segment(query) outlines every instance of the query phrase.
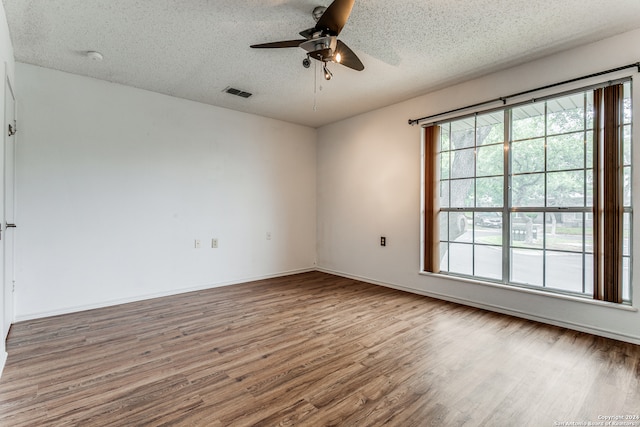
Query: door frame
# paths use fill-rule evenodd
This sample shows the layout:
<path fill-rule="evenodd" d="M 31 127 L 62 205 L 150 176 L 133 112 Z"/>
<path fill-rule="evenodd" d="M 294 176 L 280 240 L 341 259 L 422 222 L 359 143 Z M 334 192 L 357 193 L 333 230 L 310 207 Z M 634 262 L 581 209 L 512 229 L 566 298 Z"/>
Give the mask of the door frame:
<path fill-rule="evenodd" d="M 0 227 L 4 233 L 4 238 L 1 243 L 3 247 L 0 271 L 2 275 L 1 281 L 3 286 L 4 300 L 3 315 L 3 339 L 7 338 L 11 326 L 15 319 L 15 229 L 9 230 L 5 225 L 10 221 L 15 223 L 16 201 L 16 175 L 15 171 L 17 146 L 16 141 L 16 135 L 8 136 L 7 110 L 7 105 L 11 96 L 13 107 L 13 114 L 14 126 L 17 119 L 17 113 L 15 91 L 5 63 L 4 112 L 4 125 L 3 152 L 4 164 L 2 164 L 3 184 L 2 190 L 3 204 L 3 211 L 0 215 L 3 222 Z M 7 173 L 9 169 L 13 175 L 10 183 L 13 187 L 10 200 L 7 196 Z M 7 155 L 7 147 L 12 136 L 13 150 L 11 158 Z M 9 271 L 12 277 L 6 277 Z M 6 167 L 11 161 L 11 168 Z M 7 214 L 11 209 L 11 215 Z M 9 324 L 5 324 L 8 319 Z"/>

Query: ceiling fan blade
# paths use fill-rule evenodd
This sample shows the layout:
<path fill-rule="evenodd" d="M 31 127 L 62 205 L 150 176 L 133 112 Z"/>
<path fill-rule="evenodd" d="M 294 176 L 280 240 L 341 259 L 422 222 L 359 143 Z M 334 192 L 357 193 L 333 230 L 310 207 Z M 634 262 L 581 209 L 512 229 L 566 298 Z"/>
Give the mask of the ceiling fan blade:
<path fill-rule="evenodd" d="M 341 59 L 339 63 L 347 67 L 355 70 L 360 71 L 364 70 L 364 66 L 360 60 L 354 52 L 344 43 L 337 39 L 336 55 L 340 53 Z"/>
<path fill-rule="evenodd" d="M 288 41 L 282 41 L 274 42 L 259 44 L 251 45 L 250 48 L 283 48 L 298 47 L 302 43 L 307 40 L 286 40 Z"/>
<path fill-rule="evenodd" d="M 330 35 L 337 36 L 341 31 L 348 19 L 355 1 L 356 0 L 334 0 L 332 4 L 327 8 L 316 24 L 315 29 L 322 31 Z"/>

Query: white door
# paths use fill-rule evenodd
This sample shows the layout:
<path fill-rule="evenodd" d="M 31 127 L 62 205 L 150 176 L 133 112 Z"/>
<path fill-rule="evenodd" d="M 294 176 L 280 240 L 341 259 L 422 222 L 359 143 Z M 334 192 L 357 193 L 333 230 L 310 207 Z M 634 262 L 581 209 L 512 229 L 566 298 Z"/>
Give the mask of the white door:
<path fill-rule="evenodd" d="M 0 270 L 4 284 L 4 299 L 3 336 L 5 340 L 14 319 L 14 257 L 15 223 L 15 134 L 16 130 L 15 113 L 15 99 L 11 84 L 7 77 L 5 84 L 5 102 L 4 151 L 4 162 L 0 163 L 5 169 L 0 179 L 4 178 L 4 193 L 3 208 L 0 214 L 2 218 L 2 243 L 0 251 L 2 251 L 4 268 Z"/>

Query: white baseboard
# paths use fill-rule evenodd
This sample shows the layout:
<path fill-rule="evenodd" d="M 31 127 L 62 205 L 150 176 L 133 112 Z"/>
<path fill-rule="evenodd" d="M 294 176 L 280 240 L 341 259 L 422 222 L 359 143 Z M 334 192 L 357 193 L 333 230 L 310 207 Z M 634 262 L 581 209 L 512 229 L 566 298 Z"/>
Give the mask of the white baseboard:
<path fill-rule="evenodd" d="M 323 272 L 372 284 L 386 287 L 459 304 L 473 307 L 521 318 L 574 330 L 630 343 L 640 345 L 640 337 L 624 334 L 609 330 L 553 318 L 545 317 L 514 309 L 497 305 L 479 303 L 475 301 L 434 292 L 416 289 L 397 284 L 384 282 L 365 277 L 319 267 L 316 270 Z"/>
<path fill-rule="evenodd" d="M 66 307 L 56 310 L 44 312 L 35 312 L 16 316 L 15 322 L 25 321 L 54 316 L 101 308 L 162 297 L 209 289 L 227 286 L 261 280 L 309 272 L 317 270 L 314 266 L 309 268 L 305 268 L 258 276 L 241 278 L 230 281 L 205 284 L 184 288 L 149 294 L 140 295 L 128 298 L 110 300 L 97 303 L 77 306 Z"/>

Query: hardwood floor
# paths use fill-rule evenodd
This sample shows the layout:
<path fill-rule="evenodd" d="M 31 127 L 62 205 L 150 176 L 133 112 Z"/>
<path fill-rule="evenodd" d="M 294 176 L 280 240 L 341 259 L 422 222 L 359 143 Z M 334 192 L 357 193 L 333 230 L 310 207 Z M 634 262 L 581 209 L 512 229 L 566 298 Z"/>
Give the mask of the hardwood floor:
<path fill-rule="evenodd" d="M 0 384 L 0 426 L 134 426 L 138 425 L 217 426 L 275 425 L 412 426 L 552 426 L 562 422 L 599 422 L 599 416 L 640 415 L 640 346 L 615 341 L 384 288 L 316 272 L 173 296 L 15 324 L 7 341 L 9 356 Z"/>

